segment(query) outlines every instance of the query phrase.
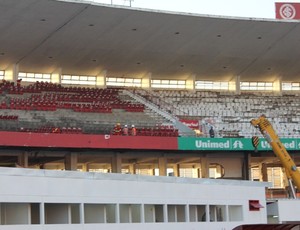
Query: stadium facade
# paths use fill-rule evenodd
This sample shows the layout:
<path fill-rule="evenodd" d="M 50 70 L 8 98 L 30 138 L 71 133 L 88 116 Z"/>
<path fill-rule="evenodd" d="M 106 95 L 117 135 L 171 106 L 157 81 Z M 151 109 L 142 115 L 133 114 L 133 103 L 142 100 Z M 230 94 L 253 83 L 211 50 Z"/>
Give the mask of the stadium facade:
<path fill-rule="evenodd" d="M 197 228 L 214 229 L 231 229 L 241 224 L 297 223 L 300 219 L 298 212 L 290 213 L 290 209 L 297 210 L 299 200 L 279 200 L 273 184 L 280 183 L 279 195 L 287 197 L 280 162 L 273 155 L 269 145 L 262 139 L 256 151 L 251 142 L 251 137 L 257 133 L 250 126 L 250 119 L 263 113 L 271 117 L 275 123 L 284 144 L 298 164 L 300 120 L 298 114 L 300 84 L 298 60 L 300 55 L 297 37 L 300 28 L 296 20 L 285 21 L 238 18 L 231 18 L 161 12 L 97 4 L 84 1 L 0 0 L 0 26 L 2 30 L 0 38 L 1 115 L 1 137 L 0 164 L 0 178 L 2 185 L 0 191 L 1 229 L 96 229 L 100 228 L 111 229 L 193 229 Z M 136 136 L 114 135 L 114 124 L 119 123 L 137 126 L 138 132 Z M 201 135 L 184 124 L 198 119 Z M 213 139 L 207 130 L 213 126 L 216 131 Z M 186 175 L 197 178 L 178 178 Z M 261 181 L 269 181 L 271 174 L 272 184 Z M 152 176 L 135 175 L 144 173 Z"/>

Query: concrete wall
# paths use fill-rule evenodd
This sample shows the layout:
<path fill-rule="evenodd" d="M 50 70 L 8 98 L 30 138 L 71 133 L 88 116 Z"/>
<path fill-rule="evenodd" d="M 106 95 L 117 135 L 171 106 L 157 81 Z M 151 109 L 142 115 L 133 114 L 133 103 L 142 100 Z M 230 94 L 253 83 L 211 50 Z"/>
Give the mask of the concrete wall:
<path fill-rule="evenodd" d="M 39 170 L 12 168 L 0 168 L 0 181 L 2 185 L 0 191 L 0 203 L 3 208 L 6 203 L 15 204 L 16 208 L 25 205 L 20 211 L 22 229 L 17 224 L 15 230 L 24 229 L 25 224 L 27 229 L 55 229 L 74 230 L 78 229 L 93 230 L 105 225 L 105 229 L 162 229 L 171 228 L 175 230 L 199 228 L 210 229 L 231 229 L 239 224 L 250 223 L 267 223 L 266 209 L 262 208 L 258 211 L 249 211 L 249 200 L 257 200 L 265 206 L 265 189 L 266 183 L 244 181 L 222 180 L 199 179 L 168 177 L 160 177 L 119 174 L 81 173 L 83 172 Z M 6 229 L 4 216 L 10 215 L 8 217 L 14 219 L 14 210 L 7 211 L 1 207 L 1 229 Z M 36 212 L 40 213 L 39 221 L 38 225 L 30 225 L 30 215 L 38 216 Z M 40 210 L 36 208 L 32 209 L 29 207 L 37 207 L 36 203 L 40 205 Z M 210 214 L 202 220 L 205 213 Z"/>
<path fill-rule="evenodd" d="M 299 222 L 300 220 L 300 200 L 298 199 L 283 199 L 281 200 L 277 200 L 269 204 L 267 208 L 268 208 L 268 216 L 269 222 L 278 223 L 286 223 Z"/>

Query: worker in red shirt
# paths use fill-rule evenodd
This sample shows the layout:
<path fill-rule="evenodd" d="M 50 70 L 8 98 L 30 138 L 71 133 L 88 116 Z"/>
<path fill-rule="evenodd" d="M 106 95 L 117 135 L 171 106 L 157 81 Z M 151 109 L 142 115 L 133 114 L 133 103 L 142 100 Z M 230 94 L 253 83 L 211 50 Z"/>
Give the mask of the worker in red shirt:
<path fill-rule="evenodd" d="M 113 131 L 113 135 L 121 135 L 122 133 L 122 128 L 120 124 L 121 123 L 117 123 L 114 128 Z"/>

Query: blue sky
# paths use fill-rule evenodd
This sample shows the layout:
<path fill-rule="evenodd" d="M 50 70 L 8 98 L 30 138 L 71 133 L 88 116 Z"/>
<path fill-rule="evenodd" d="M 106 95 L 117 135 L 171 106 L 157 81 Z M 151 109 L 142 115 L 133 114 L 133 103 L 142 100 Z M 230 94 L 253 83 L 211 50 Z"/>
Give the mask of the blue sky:
<path fill-rule="evenodd" d="M 134 0 L 130 3 L 132 7 L 152 9 L 172 11 L 213 15 L 228 16 L 246 17 L 263 18 L 275 19 L 275 2 L 300 2 L 300 0 L 277 0 L 279 1 L 271 0 Z M 121 5 L 125 5 L 129 6 L 129 0 L 91 0 L 95 2 L 100 2 L 110 4 L 113 2 L 113 4 Z"/>

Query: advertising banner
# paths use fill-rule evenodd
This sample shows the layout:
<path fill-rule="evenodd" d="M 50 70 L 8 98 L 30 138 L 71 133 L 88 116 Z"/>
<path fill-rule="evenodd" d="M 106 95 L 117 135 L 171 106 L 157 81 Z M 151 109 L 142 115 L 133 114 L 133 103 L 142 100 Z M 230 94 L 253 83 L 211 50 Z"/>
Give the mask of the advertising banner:
<path fill-rule="evenodd" d="M 200 121 L 196 120 L 180 119 L 180 123 L 181 122 L 187 126 L 192 129 L 197 129 L 201 128 L 199 126 L 199 122 Z"/>
<path fill-rule="evenodd" d="M 275 2 L 276 14 L 276 19 L 280 19 L 295 20 L 300 19 L 300 3 L 296 3 L 278 2 L 276 4 Z"/>
<path fill-rule="evenodd" d="M 191 137 L 193 138 L 183 137 L 178 137 L 178 146 L 179 150 L 208 150 L 231 151 L 244 151 L 255 150 L 252 144 L 251 138 L 199 138 Z M 287 138 L 281 139 L 281 141 L 287 150 L 300 150 L 300 139 Z M 260 151 L 265 151 L 272 150 L 271 146 L 268 143 L 264 138 L 260 138 L 259 144 L 257 150 Z"/>

